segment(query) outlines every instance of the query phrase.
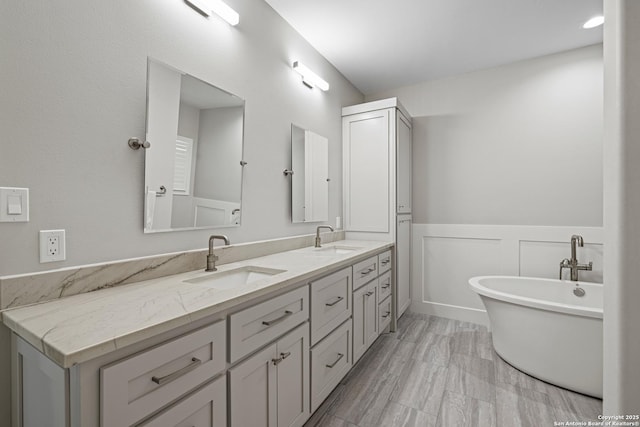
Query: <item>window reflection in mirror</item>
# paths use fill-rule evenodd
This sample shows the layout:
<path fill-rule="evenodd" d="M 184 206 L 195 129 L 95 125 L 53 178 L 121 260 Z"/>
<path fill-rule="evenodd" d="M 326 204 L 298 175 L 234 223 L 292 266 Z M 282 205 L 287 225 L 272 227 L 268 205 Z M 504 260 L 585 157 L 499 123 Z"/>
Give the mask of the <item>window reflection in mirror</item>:
<path fill-rule="evenodd" d="M 311 131 L 292 125 L 291 130 L 291 140 L 292 172 L 291 178 L 292 208 L 292 222 L 296 223 L 303 222 L 326 222 L 328 218 L 328 139 Z"/>
<path fill-rule="evenodd" d="M 240 225 L 244 112 L 244 101 L 238 97 L 185 73 L 150 58 L 148 62 L 147 138 L 151 145 L 145 152 L 145 199 L 144 232 L 169 231 L 179 229 L 232 227 Z"/>

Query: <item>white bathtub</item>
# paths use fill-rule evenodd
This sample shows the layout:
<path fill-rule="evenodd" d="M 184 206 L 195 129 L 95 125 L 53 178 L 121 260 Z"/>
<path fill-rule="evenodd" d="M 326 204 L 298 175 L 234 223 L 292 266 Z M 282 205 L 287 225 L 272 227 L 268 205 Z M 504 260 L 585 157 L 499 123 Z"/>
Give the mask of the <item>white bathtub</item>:
<path fill-rule="evenodd" d="M 602 328 L 603 308 L 603 288 L 601 284 L 510 276 L 483 276 L 471 278 L 468 282 L 474 291 L 479 294 L 486 308 L 490 320 L 494 347 L 497 353 L 507 362 L 524 372 L 547 382 L 591 396 L 602 398 L 603 332 Z M 577 284 L 587 292 L 583 297 L 574 296 L 573 291 Z"/>

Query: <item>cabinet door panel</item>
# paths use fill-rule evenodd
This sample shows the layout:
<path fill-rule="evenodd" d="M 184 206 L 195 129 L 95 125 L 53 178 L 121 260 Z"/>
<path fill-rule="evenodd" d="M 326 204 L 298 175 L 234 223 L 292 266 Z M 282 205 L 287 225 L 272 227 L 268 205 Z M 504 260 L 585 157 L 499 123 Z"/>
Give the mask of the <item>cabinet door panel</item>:
<path fill-rule="evenodd" d="M 301 427 L 310 415 L 309 382 L 309 325 L 305 323 L 294 330 L 277 342 L 277 348 L 278 358 L 283 358 L 277 365 L 277 419 L 278 427 Z"/>
<path fill-rule="evenodd" d="M 411 213 L 412 185 L 412 168 L 411 170 L 412 162 L 412 144 L 411 129 L 408 122 L 398 111 L 396 124 L 397 140 L 397 165 L 396 169 L 397 177 L 397 213 Z"/>
<path fill-rule="evenodd" d="M 311 324 L 312 328 L 311 332 L 312 344 L 316 343 L 351 316 L 352 280 L 351 267 L 344 269 L 315 281 L 311 283 L 310 289 L 311 293 Z"/>
<path fill-rule="evenodd" d="M 213 382 L 196 391 L 158 415 L 140 425 L 140 427 L 227 427 L 226 406 L 226 376 L 222 376 Z"/>
<path fill-rule="evenodd" d="M 366 349 L 375 341 L 379 334 L 378 329 L 378 282 L 377 280 L 366 286 L 367 291 L 365 294 L 365 311 L 364 315 L 365 317 Z"/>
<path fill-rule="evenodd" d="M 277 427 L 277 399 L 276 366 L 272 361 L 278 357 L 276 343 L 268 347 L 233 368 L 229 371 L 230 385 L 230 422 L 232 426 L 271 427 Z"/>
<path fill-rule="evenodd" d="M 389 209 L 390 197 L 389 182 L 390 118 L 390 110 L 381 110 L 344 117 L 343 122 L 345 215 L 345 231 L 389 232 Z"/>
<path fill-rule="evenodd" d="M 378 336 L 377 303 L 378 281 L 377 279 L 353 293 L 353 299 L 354 304 L 353 313 L 353 345 L 354 363 L 359 359 Z"/>
<path fill-rule="evenodd" d="M 409 306 L 411 301 L 410 292 L 410 273 L 411 235 L 411 216 L 403 215 L 398 216 L 396 255 L 396 318 L 399 318 Z"/>
<path fill-rule="evenodd" d="M 308 320 L 309 314 L 309 305 L 308 301 L 309 295 L 308 286 L 304 286 L 233 314 L 229 317 L 230 325 L 230 358 L 232 363 L 244 356 L 274 340 L 296 326 Z"/>
<path fill-rule="evenodd" d="M 329 395 L 351 368 L 354 362 L 352 359 L 352 325 L 350 321 L 346 321 L 311 349 L 311 410 L 315 411 Z"/>

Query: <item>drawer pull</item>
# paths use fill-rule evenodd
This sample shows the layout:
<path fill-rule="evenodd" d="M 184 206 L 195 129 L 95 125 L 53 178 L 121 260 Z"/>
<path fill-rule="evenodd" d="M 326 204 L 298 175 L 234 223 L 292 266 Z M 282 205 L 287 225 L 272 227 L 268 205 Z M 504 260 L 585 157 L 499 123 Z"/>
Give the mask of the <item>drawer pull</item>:
<path fill-rule="evenodd" d="M 203 363 L 199 358 L 192 357 L 190 364 L 170 374 L 160 377 L 153 376 L 152 379 L 153 382 L 159 385 L 162 385 L 171 381 L 195 369 Z"/>
<path fill-rule="evenodd" d="M 344 354 L 340 353 L 338 353 L 338 358 L 331 364 L 324 365 L 326 366 L 326 367 L 331 369 L 332 368 L 344 357 Z"/>
<path fill-rule="evenodd" d="M 366 270 L 360 272 L 361 276 L 365 276 L 374 271 L 375 271 L 375 267 L 371 267 L 373 268 L 370 268 Z"/>
<path fill-rule="evenodd" d="M 381 261 L 381 264 L 382 266 L 386 266 L 390 261 L 390 259 L 388 258 L 386 259 Z"/>
<path fill-rule="evenodd" d="M 288 310 L 286 310 L 284 315 L 281 316 L 275 319 L 268 321 L 263 321 L 262 324 L 266 326 L 272 326 L 279 323 L 283 321 L 288 317 L 293 314 L 293 312 Z"/>
<path fill-rule="evenodd" d="M 344 299 L 344 297 L 340 296 L 336 298 L 336 300 L 330 303 L 325 303 L 325 305 L 330 307 L 336 305 L 336 304 Z"/>
<path fill-rule="evenodd" d="M 386 283 L 386 284 L 381 286 L 382 289 L 386 289 L 390 287 L 390 283 Z"/>
<path fill-rule="evenodd" d="M 364 294 L 368 297 L 373 295 L 375 293 L 372 291 L 370 291 Z"/>
<path fill-rule="evenodd" d="M 291 355 L 291 352 L 287 352 L 285 353 L 280 353 L 280 357 L 278 358 L 272 359 L 272 363 L 277 366 L 280 363 L 285 359 Z"/>
<path fill-rule="evenodd" d="M 390 315 L 390 311 L 387 311 L 383 316 L 382 314 L 382 318 L 386 318 Z"/>

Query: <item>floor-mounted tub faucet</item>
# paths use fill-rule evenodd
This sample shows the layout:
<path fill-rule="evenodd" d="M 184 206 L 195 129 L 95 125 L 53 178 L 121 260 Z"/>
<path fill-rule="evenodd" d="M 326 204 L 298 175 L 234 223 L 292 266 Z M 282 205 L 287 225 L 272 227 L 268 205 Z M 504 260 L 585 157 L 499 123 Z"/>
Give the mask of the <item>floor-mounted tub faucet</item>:
<path fill-rule="evenodd" d="M 562 270 L 566 268 L 570 269 L 570 281 L 578 281 L 578 272 L 581 270 L 592 271 L 593 264 L 591 261 L 587 264 L 580 264 L 577 259 L 576 251 L 576 246 L 583 247 L 584 243 L 582 236 L 578 235 L 573 235 L 571 238 L 571 259 L 563 259 L 560 263 L 559 279 L 562 280 Z"/>
<path fill-rule="evenodd" d="M 224 235 L 211 235 L 209 238 L 209 249 L 207 257 L 207 263 L 205 271 L 218 271 L 214 263 L 220 258 L 216 255 L 214 255 L 214 246 L 213 244 L 214 240 L 219 239 L 224 240 L 226 246 L 230 244 L 228 237 Z"/>
<path fill-rule="evenodd" d="M 333 232 L 334 231 L 333 227 L 332 227 L 328 225 L 321 225 L 317 227 L 315 242 L 315 247 L 317 248 L 321 247 L 320 229 L 323 228 L 327 228 L 331 231 Z"/>

